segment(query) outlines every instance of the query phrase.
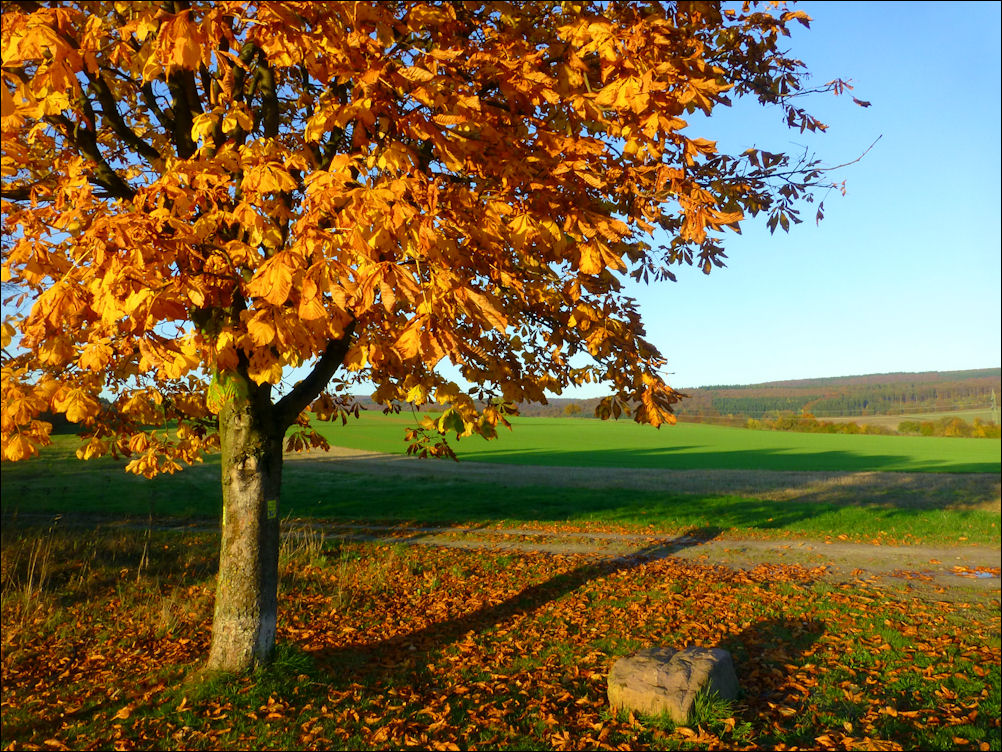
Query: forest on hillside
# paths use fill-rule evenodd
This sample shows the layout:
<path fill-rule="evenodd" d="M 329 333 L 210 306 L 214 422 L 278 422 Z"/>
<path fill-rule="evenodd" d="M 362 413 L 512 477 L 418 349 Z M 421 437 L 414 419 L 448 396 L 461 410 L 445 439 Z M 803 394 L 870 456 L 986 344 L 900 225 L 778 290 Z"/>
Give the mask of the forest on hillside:
<path fill-rule="evenodd" d="M 810 415 L 820 419 L 835 417 L 866 417 L 880 415 L 907 415 L 977 409 L 990 410 L 1002 394 L 1002 368 L 963 371 L 881 374 L 765 383 L 761 384 L 712 386 L 681 390 L 689 396 L 676 406 L 676 414 L 684 421 L 743 423 L 748 419 L 762 420 L 792 415 Z M 544 405 L 520 405 L 521 414 L 529 416 L 592 416 L 597 399 L 587 400 L 561 399 L 557 398 Z"/>

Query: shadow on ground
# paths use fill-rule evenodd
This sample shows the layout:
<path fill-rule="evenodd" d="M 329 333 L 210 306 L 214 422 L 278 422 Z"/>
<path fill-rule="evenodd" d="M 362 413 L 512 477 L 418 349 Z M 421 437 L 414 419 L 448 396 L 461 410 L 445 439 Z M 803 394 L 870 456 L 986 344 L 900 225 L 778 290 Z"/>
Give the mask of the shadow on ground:
<path fill-rule="evenodd" d="M 587 563 L 568 572 L 557 575 L 542 583 L 529 586 L 501 602 L 406 633 L 375 642 L 349 644 L 336 649 L 313 654 L 319 669 L 335 683 L 358 681 L 361 673 L 368 680 L 385 681 L 407 666 L 422 666 L 435 655 L 471 632 L 479 633 L 492 629 L 516 616 L 528 615 L 576 590 L 594 579 L 631 570 L 648 562 L 712 540 L 722 531 L 717 527 L 692 528 L 675 539 L 656 543 L 627 556 Z"/>

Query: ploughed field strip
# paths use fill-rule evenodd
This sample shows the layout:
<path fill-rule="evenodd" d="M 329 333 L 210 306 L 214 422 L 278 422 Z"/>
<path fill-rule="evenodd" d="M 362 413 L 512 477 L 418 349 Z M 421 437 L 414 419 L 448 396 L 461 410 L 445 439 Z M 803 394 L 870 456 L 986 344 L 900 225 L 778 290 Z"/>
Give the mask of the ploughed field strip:
<path fill-rule="evenodd" d="M 549 529 L 491 526 L 426 526 L 410 524 L 335 523 L 289 520 L 282 529 L 285 536 L 320 534 L 325 538 L 385 543 L 518 552 L 534 551 L 555 554 L 589 554 L 604 558 L 631 558 L 654 559 L 673 557 L 703 564 L 748 569 L 765 564 L 806 566 L 819 576 L 841 581 L 857 578 L 870 578 L 888 585 L 913 586 L 927 584 L 938 592 L 956 591 L 1000 597 L 1000 549 L 981 546 L 946 547 L 881 545 L 815 540 L 761 540 L 697 530 L 690 534 L 671 536 L 589 530 L 554 524 Z"/>

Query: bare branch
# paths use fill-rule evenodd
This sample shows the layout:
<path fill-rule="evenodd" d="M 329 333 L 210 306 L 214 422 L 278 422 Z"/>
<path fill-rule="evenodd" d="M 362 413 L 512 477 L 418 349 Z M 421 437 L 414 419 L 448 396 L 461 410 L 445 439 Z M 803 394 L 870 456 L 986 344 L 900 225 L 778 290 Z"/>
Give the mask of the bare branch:
<path fill-rule="evenodd" d="M 135 190 L 110 166 L 101 153 L 97 143 L 95 132 L 72 122 L 65 116 L 60 114 L 46 117 L 46 121 L 54 125 L 60 129 L 63 135 L 76 150 L 92 162 L 95 168 L 93 178 L 96 183 L 107 190 L 114 197 L 130 200 L 135 194 Z"/>
<path fill-rule="evenodd" d="M 102 113 L 122 140 L 150 163 L 154 164 L 162 160 L 161 155 L 150 145 L 138 137 L 136 133 L 126 124 L 118 110 L 114 97 L 107 83 L 99 72 L 92 76 L 89 72 L 87 76 L 102 108 Z"/>
<path fill-rule="evenodd" d="M 835 170 L 860 162 L 863 158 L 876 144 L 882 137 L 882 134 L 881 134 L 856 158 L 847 162 L 829 167 L 819 168 L 821 172 L 825 172 Z"/>
<path fill-rule="evenodd" d="M 306 407 L 319 396 L 343 361 L 351 343 L 356 322 L 354 318 L 347 327 L 341 339 L 329 342 L 323 354 L 309 375 L 295 386 L 291 392 L 276 403 L 274 413 L 276 421 L 283 429 L 291 425 Z"/>
<path fill-rule="evenodd" d="M 32 184 L 13 186 L 5 186 L 0 187 L 0 197 L 5 200 L 18 201 L 25 201 L 30 200 L 32 189 L 38 185 L 38 183 L 30 183 Z"/>
<path fill-rule="evenodd" d="M 153 113 L 164 129 L 169 133 L 173 133 L 175 127 L 174 118 L 164 112 L 157 103 L 155 94 L 152 87 L 152 83 L 147 82 L 140 89 L 144 101 Z"/>

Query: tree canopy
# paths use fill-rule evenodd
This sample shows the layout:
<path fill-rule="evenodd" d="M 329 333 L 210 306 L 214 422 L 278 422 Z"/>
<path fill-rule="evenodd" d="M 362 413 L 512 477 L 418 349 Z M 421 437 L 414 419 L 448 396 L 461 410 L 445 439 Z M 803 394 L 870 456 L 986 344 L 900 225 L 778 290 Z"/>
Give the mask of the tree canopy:
<path fill-rule="evenodd" d="M 209 668 L 238 672 L 270 659 L 276 631 L 279 515 L 283 449 L 326 445 L 310 419 L 347 418 L 355 384 L 372 383 L 376 401 L 390 408 L 435 402 L 444 409 L 407 432 L 410 453 L 451 456 L 445 435 L 493 437 L 519 402 L 539 401 L 570 386 L 599 381 L 612 387 L 596 413 L 661 426 L 681 396 L 664 382 L 666 359 L 650 341 L 624 281 L 664 282 L 679 264 L 722 266 L 724 231 L 763 211 L 772 230 L 799 221 L 798 206 L 824 181 L 817 161 L 754 149 L 728 155 L 691 125 L 742 95 L 779 108 L 787 125 L 802 131 L 825 127 L 794 103 L 807 90 L 804 66 L 779 47 L 792 22 L 809 23 L 806 14 L 779 6 L 722 9 L 718 3 L 595 2 L 26 2 L 5 4 L 2 20 L 2 279 L 4 285 L 1 452 L 6 460 L 24 460 L 48 441 L 50 411 L 82 425 L 80 456 L 126 455 L 130 471 L 152 478 L 219 449 L 222 474 L 222 534 Z M 307 374 L 292 385 L 282 381 L 299 367 Z"/>
<path fill-rule="evenodd" d="M 4 347 L 15 337 L 19 354 L 3 363 L 3 455 L 13 461 L 30 455 L 47 437 L 38 413 L 52 409 L 87 427 L 84 458 L 110 452 L 132 455 L 134 472 L 172 471 L 218 445 L 210 418 L 235 385 L 219 375 L 240 371 L 268 392 L 290 367 L 314 364 L 310 374 L 276 402 L 284 420 L 295 422 L 310 403 L 322 418 L 344 410 L 350 385 L 368 379 L 382 404 L 436 400 L 449 408 L 428 433 L 411 435 L 416 447 L 444 454 L 438 429 L 491 435 L 509 405 L 590 381 L 608 381 L 616 394 L 598 408 L 604 417 L 628 408 L 636 420 L 661 425 L 679 396 L 662 379 L 665 358 L 645 339 L 640 313 L 622 290 L 621 276 L 663 281 L 679 263 L 721 266 L 721 231 L 762 210 L 784 228 L 797 217 L 795 203 L 818 178 L 817 164 L 756 150 L 729 156 L 687 128 L 687 118 L 746 94 L 781 107 L 787 124 L 804 131 L 824 127 L 791 100 L 802 88 L 802 65 L 778 48 L 790 22 L 808 23 L 803 11 L 721 10 L 715 3 L 466 3 L 23 2 L 7 4 L 3 17 L 3 280 L 14 285 L 4 326 Z M 435 369 L 445 359 L 479 389 L 472 395 Z M 180 421 L 176 437 L 148 430 L 169 420 Z M 323 443 L 305 428 L 293 444 Z M 340 365 L 343 375 L 328 392 L 328 381 Z"/>

